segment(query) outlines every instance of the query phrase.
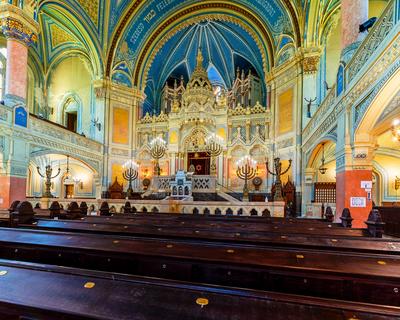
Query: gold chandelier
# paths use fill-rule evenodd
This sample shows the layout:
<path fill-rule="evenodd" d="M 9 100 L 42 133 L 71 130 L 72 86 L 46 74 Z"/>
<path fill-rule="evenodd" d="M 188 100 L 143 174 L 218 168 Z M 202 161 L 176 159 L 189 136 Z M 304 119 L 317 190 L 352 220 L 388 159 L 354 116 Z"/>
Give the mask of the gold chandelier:
<path fill-rule="evenodd" d="M 399 119 L 395 119 L 392 124 L 391 131 L 392 129 L 392 132 L 393 140 L 396 141 L 400 142 L 400 121 Z"/>

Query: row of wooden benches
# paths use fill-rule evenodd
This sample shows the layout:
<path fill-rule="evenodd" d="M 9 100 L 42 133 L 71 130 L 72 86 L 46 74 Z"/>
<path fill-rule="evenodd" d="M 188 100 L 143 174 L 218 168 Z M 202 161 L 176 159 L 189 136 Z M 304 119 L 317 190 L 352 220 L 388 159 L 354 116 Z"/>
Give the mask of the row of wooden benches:
<path fill-rule="evenodd" d="M 187 283 L 160 279 L 154 279 L 120 274 L 21 262 L 0 260 L 0 282 L 2 294 L 0 296 L 0 316 L 2 320 L 33 319 L 48 320 L 61 319 L 65 320 L 108 319 L 178 320 L 182 319 L 205 320 L 240 319 L 263 320 L 268 317 L 277 320 L 286 320 L 290 319 L 303 320 L 325 319 L 334 320 L 379 320 L 398 319 L 400 309 L 396 307 L 300 296 L 280 293 Z"/>
<path fill-rule="evenodd" d="M 82 202 L 80 206 L 75 202 L 70 203 L 66 211 L 62 209 L 58 202 L 54 201 L 48 210 L 37 209 L 36 211 L 38 216 L 48 216 L 51 218 L 74 219 L 85 217 L 87 214 L 87 206 L 85 202 Z M 375 237 L 382 237 L 384 226 L 378 210 L 372 210 L 366 223 L 368 232 L 367 235 Z M 10 212 L 10 222 L 16 224 L 19 222 L 13 220 L 16 216 L 22 223 L 30 219 L 31 212 L 23 212 L 24 208 L 16 209 L 21 202 L 17 201 L 12 204 L 9 210 Z M 351 228 L 353 218 L 352 220 L 350 212 L 347 208 L 344 209 L 340 218 L 342 222 L 340 225 L 347 228 Z M 253 220 L 259 222 L 258 217 L 217 216 L 216 217 L 235 219 L 235 221 L 240 221 L 240 219 L 245 219 L 244 221 L 249 222 Z M 107 202 L 103 202 L 100 209 L 100 214 L 104 216 L 110 216 L 109 206 Z M 131 207 L 129 202 L 125 204 L 126 214 L 120 214 L 118 215 L 128 217 L 131 213 L 129 209 Z M 332 220 L 333 216 L 329 215 L 326 221 L 334 225 Z M 269 216 L 264 221 L 269 222 L 275 220 Z M 180 216 L 188 216 L 195 217 L 196 215 L 181 214 Z M 303 220 L 297 219 L 296 224 Z M 162 214 L 162 216 L 166 216 L 166 214 Z M 172 216 L 169 213 L 168 216 Z"/>
<path fill-rule="evenodd" d="M 96 299 L 104 298 L 106 291 L 124 302 L 120 308 L 131 302 L 135 310 L 127 314 L 127 319 L 133 318 L 133 313 L 140 319 L 160 319 L 161 310 L 171 313 L 171 319 L 228 319 L 239 318 L 260 319 L 273 309 L 277 319 L 387 319 L 399 316 L 400 262 L 398 241 L 367 238 L 363 229 L 345 229 L 334 224 L 316 220 L 272 219 L 246 217 L 232 218 L 213 216 L 202 217 L 189 215 L 144 214 L 100 217 L 85 216 L 80 220 L 53 220 L 31 217 L 25 221 L 19 215 L 23 210 L 18 210 L 12 216 L 20 227 L 30 229 L 0 229 L 0 257 L 8 259 L 83 269 L 89 283 L 96 283 L 97 292 Z M 99 287 L 94 279 L 100 274 L 110 277 L 122 277 L 114 272 L 134 275 L 135 281 L 148 281 L 138 276 L 150 276 L 169 280 L 150 280 L 157 290 L 148 287 L 142 308 L 131 301 L 132 295 L 122 298 L 114 289 L 120 283 L 109 283 L 107 287 Z M 203 299 L 182 309 L 178 298 L 163 287 L 163 283 L 169 283 L 178 295 L 192 297 L 185 289 L 201 287 L 203 293 L 195 299 Z M 125 319 L 123 312 L 110 306 L 112 318 Z M 149 309 L 156 300 L 158 304 L 152 315 Z M 29 208 L 29 203 L 19 204 L 19 209 Z M 294 309 L 288 301 L 292 301 L 298 309 Z M 65 276 L 54 271 L 52 275 Z M 220 303 L 213 305 L 214 297 Z M 232 304 L 245 306 L 236 308 Z M 231 289 L 237 287 L 246 289 Z"/>

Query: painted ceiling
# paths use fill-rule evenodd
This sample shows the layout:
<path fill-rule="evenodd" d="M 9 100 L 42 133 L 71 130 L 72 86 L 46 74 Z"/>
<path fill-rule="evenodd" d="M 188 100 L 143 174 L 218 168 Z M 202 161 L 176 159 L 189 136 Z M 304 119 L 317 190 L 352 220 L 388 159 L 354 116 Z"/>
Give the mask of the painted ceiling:
<path fill-rule="evenodd" d="M 214 67 L 213 76 L 229 88 L 235 75 L 235 64 L 243 65 L 243 57 L 262 79 L 271 68 L 283 63 L 296 53 L 297 48 L 309 41 L 314 45 L 319 43 L 318 36 L 331 17 L 332 13 L 339 8 L 340 0 L 236 0 L 226 1 L 204 0 L 71 0 L 37 0 L 37 8 L 41 31 L 38 45 L 31 50 L 32 55 L 31 64 L 38 76 L 48 77 L 57 62 L 70 54 L 84 55 L 92 66 L 94 78 L 108 77 L 121 84 L 128 86 L 136 86 L 145 91 L 153 102 L 157 100 L 157 93 L 149 91 L 149 86 L 157 91 L 172 74 L 180 72 L 190 76 L 197 47 L 204 48 L 205 61 Z M 207 15 L 223 15 L 230 19 L 221 19 L 215 18 L 206 23 L 200 21 L 204 21 Z M 174 23 L 168 24 L 171 18 L 180 15 L 184 17 Z M 186 23 L 190 18 L 199 17 L 197 22 Z M 163 32 L 171 32 L 168 36 L 157 38 Z M 155 47 L 159 42 L 163 42 L 163 46 Z M 201 11 L 193 9 L 202 6 Z"/>
<path fill-rule="evenodd" d="M 186 83 L 195 68 L 198 49 L 201 48 L 204 59 L 204 68 L 209 71 L 209 76 L 214 84 L 223 86 L 228 89 L 232 87 L 237 68 L 246 69 L 246 72 L 250 67 L 258 76 L 263 74 L 262 62 L 260 53 L 254 40 L 240 27 L 230 22 L 216 21 L 209 21 L 205 20 L 185 28 L 173 36 L 161 49 L 156 56 L 149 71 L 145 93 L 147 97 L 146 111 L 151 112 L 155 105 L 160 105 L 160 93 L 167 80 L 171 75 L 179 79 L 182 74 Z"/>

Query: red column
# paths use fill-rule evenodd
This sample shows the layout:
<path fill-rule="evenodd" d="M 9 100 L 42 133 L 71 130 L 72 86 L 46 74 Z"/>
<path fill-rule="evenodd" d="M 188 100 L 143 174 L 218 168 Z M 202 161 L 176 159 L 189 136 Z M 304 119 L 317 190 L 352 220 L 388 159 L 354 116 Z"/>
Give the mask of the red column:
<path fill-rule="evenodd" d="M 21 9 L 12 5 L 8 5 L 1 13 L 1 23 L 3 33 L 7 40 L 7 59 L 6 72 L 5 95 L 5 104 L 10 108 L 25 106 L 27 92 L 28 48 L 37 38 L 38 24 Z M 26 196 L 26 181 L 28 161 L 25 150 L 30 147 L 24 140 L 14 137 L 7 137 L 9 145 L 7 157 L 7 169 L 5 174 L 0 177 L 0 209 L 7 209 L 14 200 L 25 200 Z"/>
<path fill-rule="evenodd" d="M 27 91 L 27 81 L 28 53 L 28 49 L 27 45 L 15 39 L 9 38 L 7 41 L 7 67 L 6 72 L 5 95 L 12 95 L 21 98 L 25 100 Z"/>
<path fill-rule="evenodd" d="M 366 35 L 366 33 L 362 34 L 359 33 L 359 25 L 363 23 L 368 20 L 368 7 L 369 3 L 368 0 L 342 0 L 341 3 L 342 25 L 342 50 L 354 43 L 362 40 Z"/>
<path fill-rule="evenodd" d="M 361 187 L 361 181 L 372 181 L 372 170 L 347 170 L 336 174 L 336 203 L 337 217 L 340 217 L 344 208 L 349 208 L 353 219 L 353 227 L 358 228 L 364 228 L 366 227 L 365 223 L 372 208 L 372 200 L 367 200 L 367 191 Z M 366 199 L 366 207 L 351 207 L 351 197 L 357 198 L 357 197 Z"/>

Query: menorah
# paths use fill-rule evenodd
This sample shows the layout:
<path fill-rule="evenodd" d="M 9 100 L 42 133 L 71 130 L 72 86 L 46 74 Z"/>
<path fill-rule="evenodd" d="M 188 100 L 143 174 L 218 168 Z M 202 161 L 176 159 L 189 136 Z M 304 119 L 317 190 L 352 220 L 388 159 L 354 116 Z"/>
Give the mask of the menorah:
<path fill-rule="evenodd" d="M 53 196 L 51 193 L 51 180 L 56 178 L 60 173 L 61 169 L 59 168 L 58 167 L 58 172 L 53 177 L 53 169 L 51 165 L 49 163 L 45 168 L 45 174 L 42 174 L 39 166 L 37 167 L 37 171 L 38 173 L 41 177 L 46 179 L 45 184 L 45 191 L 42 196 L 44 198 L 52 198 Z"/>
<path fill-rule="evenodd" d="M 249 156 L 246 156 L 237 161 L 237 168 L 236 172 L 237 176 L 241 179 L 244 180 L 243 195 L 243 201 L 249 201 L 249 196 L 248 181 L 254 178 L 257 174 L 257 162 L 254 160 Z"/>
<path fill-rule="evenodd" d="M 283 172 L 282 171 L 282 164 L 279 157 L 278 157 L 274 159 L 275 172 L 272 172 L 269 168 L 268 160 L 266 163 L 266 167 L 268 172 L 272 175 L 276 177 L 275 186 L 274 202 L 275 201 L 283 201 L 282 192 L 282 187 L 281 176 L 287 173 L 291 167 L 292 163 L 292 160 L 289 160 L 289 165 L 287 169 Z"/>
<path fill-rule="evenodd" d="M 133 194 L 132 182 L 136 180 L 138 177 L 138 173 L 139 165 L 135 162 L 131 160 L 129 160 L 124 164 L 123 169 L 124 167 L 123 177 L 126 181 L 130 182 L 129 183 L 127 191 L 127 196 L 128 198 L 132 198 Z"/>
<path fill-rule="evenodd" d="M 153 139 L 150 143 L 151 150 L 150 151 L 152 158 L 156 160 L 155 169 L 155 175 L 159 176 L 161 172 L 161 170 L 159 164 L 159 160 L 165 155 L 166 151 L 166 142 L 160 137 L 156 137 L 158 138 Z"/>
<path fill-rule="evenodd" d="M 222 153 L 222 149 L 223 139 L 215 134 L 213 134 L 206 138 L 206 150 L 208 154 L 209 154 L 211 158 L 210 173 L 211 175 L 215 175 L 217 174 L 216 169 L 216 157 L 217 157 Z"/>

